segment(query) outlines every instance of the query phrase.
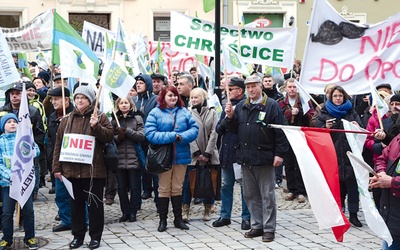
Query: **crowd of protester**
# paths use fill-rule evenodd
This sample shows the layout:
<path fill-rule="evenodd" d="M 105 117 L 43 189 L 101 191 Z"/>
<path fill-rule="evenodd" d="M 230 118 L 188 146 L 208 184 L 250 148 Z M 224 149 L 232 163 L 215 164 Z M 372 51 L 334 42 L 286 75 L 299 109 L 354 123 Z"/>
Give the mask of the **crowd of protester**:
<path fill-rule="evenodd" d="M 62 69 L 54 64 L 52 72 L 48 67 L 31 62 L 31 66 L 40 68 L 39 74 L 31 80 L 23 77 L 29 101 L 29 110 L 35 143 L 40 153 L 35 159 L 36 185 L 31 197 L 33 201 L 37 198 L 38 189 L 46 185 L 45 177 L 48 173 L 51 186 L 49 193 L 55 193 L 60 224 L 53 228 L 53 232 L 72 230 L 73 239 L 69 245 L 71 249 L 80 248 L 88 228 L 91 239 L 89 248 L 94 249 L 100 246 L 104 223 L 104 204 L 111 206 L 117 193 L 120 201 L 121 215 L 119 222 L 135 222 L 143 200 L 153 198 L 160 221 L 157 231 L 164 232 L 167 228 L 168 207 L 171 200 L 175 228 L 189 230 L 191 202 L 204 204 L 204 221 L 211 220 L 211 212 L 219 213 L 219 218 L 211 224 L 215 227 L 230 225 L 233 204 L 241 205 L 241 230 L 248 230 L 243 237 L 250 238 L 261 236 L 263 242 L 273 241 L 275 237 L 277 211 L 275 195 L 275 188 L 282 188 L 285 179 L 286 185 L 286 201 L 307 202 L 307 193 L 295 155 L 283 132 L 266 126 L 272 124 L 343 129 L 343 118 L 371 132 L 366 141 L 363 155 L 366 162 L 379 173 L 380 178 L 371 178 L 373 197 L 378 210 L 382 213 L 397 246 L 400 244 L 400 217 L 399 196 L 400 192 L 399 133 L 400 94 L 396 94 L 386 82 L 375 87 L 390 109 L 383 117 L 383 126 L 381 127 L 369 94 L 350 96 L 343 87 L 327 83 L 324 95 L 312 95 L 319 104 L 308 102 L 308 112 L 304 113 L 301 98 L 295 83 L 301 76 L 301 62 L 296 59 L 294 68 L 283 75 L 263 74 L 257 70 L 247 77 L 221 75 L 220 85 L 222 92 L 219 100 L 223 110 L 219 115 L 208 101 L 208 77 L 199 75 L 195 66 L 188 72 L 172 71 L 169 77 L 156 73 L 150 75 L 142 74 L 137 76 L 127 97 L 114 98 L 115 115 L 100 112 L 96 106 L 97 90 L 86 83 L 78 82 L 72 90 L 68 88 L 66 79 L 61 78 Z M 359 196 L 355 175 L 346 153 L 350 148 L 344 133 L 331 132 L 338 161 L 342 211 L 346 212 L 347 207 L 350 223 L 358 228 L 363 226 L 358 218 Z M 96 141 L 92 164 L 64 162 L 59 160 L 64 134 L 91 135 Z M 146 155 L 150 144 L 174 144 L 172 169 L 159 174 L 148 173 L 140 158 Z M 191 185 L 190 172 L 201 168 L 213 169 L 218 172 L 215 195 L 206 197 L 194 197 Z M 18 114 L 23 84 L 16 83 L 6 91 L 6 102 L 0 109 L 0 128 L 4 138 L 8 133 L 5 124 L 16 119 L 8 114 Z M 8 249 L 12 243 L 12 232 L 10 228 L 11 199 L 6 195 L 8 184 L 2 184 L 3 213 L 2 217 L 3 237 L 0 243 L 0 249 Z M 108 171 L 103 161 L 103 147 L 112 141 L 117 145 L 119 159 L 115 171 Z M 25 242 L 32 250 L 38 247 L 29 223 Z M 71 199 L 62 181 L 62 175 L 72 182 L 75 199 Z M 239 203 L 233 203 L 233 189 L 236 182 L 240 184 L 242 199 Z M 23 219 L 32 223 L 29 205 Z M 215 211 L 214 200 L 221 200 L 221 211 Z M 0 159 L 0 172 L 7 168 Z M 138 152 L 138 144 L 143 151 Z"/>

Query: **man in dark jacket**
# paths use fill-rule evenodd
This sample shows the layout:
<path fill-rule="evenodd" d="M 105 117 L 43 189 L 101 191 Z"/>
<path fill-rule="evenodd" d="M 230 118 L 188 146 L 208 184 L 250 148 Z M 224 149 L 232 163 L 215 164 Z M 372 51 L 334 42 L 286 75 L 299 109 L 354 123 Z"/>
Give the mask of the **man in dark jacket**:
<path fill-rule="evenodd" d="M 216 128 L 217 132 L 221 137 L 220 160 L 222 181 L 221 192 L 221 198 L 222 202 L 221 207 L 220 218 L 212 223 L 213 227 L 219 227 L 231 224 L 231 217 L 233 202 L 233 194 L 235 182 L 234 164 L 236 164 L 236 148 L 238 141 L 237 135 L 227 130 L 225 126 L 221 124 L 227 114 L 223 112 Z M 241 101 L 245 99 L 245 87 L 243 78 L 233 77 L 228 84 L 230 101 L 235 106 Z M 241 215 L 242 219 L 241 230 L 248 230 L 251 228 L 250 219 L 250 213 L 243 197 L 243 189 L 241 184 L 242 206 L 242 213 Z"/>
<path fill-rule="evenodd" d="M 153 108 L 157 106 L 157 100 L 158 96 L 153 93 L 153 82 L 150 76 L 145 74 L 141 74 L 135 77 L 136 83 L 134 85 L 138 94 L 133 100 L 135 104 L 137 109 L 143 114 L 143 120 L 145 124 L 146 122 L 147 116 Z M 148 199 L 152 197 L 151 194 L 154 189 L 155 201 L 156 201 L 158 197 L 158 176 L 146 173 L 143 168 L 142 177 L 142 186 L 143 190 L 142 199 Z M 142 143 L 142 147 L 146 155 L 147 154 L 148 146 L 148 142 L 146 141 Z"/>
<path fill-rule="evenodd" d="M 53 227 L 53 232 L 58 232 L 62 231 L 71 230 L 71 215 L 70 196 L 64 184 L 58 178 L 54 178 L 54 176 L 52 173 L 52 168 L 54 147 L 56 140 L 56 136 L 60 121 L 63 116 L 63 101 L 65 104 L 66 114 L 70 113 L 74 109 L 73 105 L 70 100 L 70 92 L 68 88 L 64 88 L 64 101 L 62 98 L 62 90 L 61 87 L 50 90 L 48 94 L 51 98 L 50 101 L 54 109 L 48 118 L 48 135 L 47 158 L 47 165 L 51 174 L 52 182 L 54 179 L 55 185 L 55 190 L 56 196 L 55 201 L 57 206 L 59 210 L 58 213 L 61 223 L 57 226 Z"/>
<path fill-rule="evenodd" d="M 263 87 L 263 91 L 268 97 L 273 99 L 277 101 L 283 98 L 283 96 L 278 90 L 273 77 L 271 74 L 266 74 L 262 79 Z"/>
<path fill-rule="evenodd" d="M 283 155 L 288 149 L 288 143 L 283 131 L 278 129 L 267 128 L 267 124 L 285 124 L 284 116 L 277 102 L 263 94 L 261 79 L 257 76 L 249 76 L 245 82 L 246 88 L 248 95 L 247 99 L 240 102 L 234 109 L 231 103 L 227 103 L 225 110 L 227 116 L 224 121 L 227 125 L 230 131 L 238 134 L 238 139 L 237 162 L 242 165 L 243 185 L 245 200 L 251 215 L 251 230 L 245 233 L 245 238 L 250 238 L 262 236 L 263 242 L 270 242 L 274 240 L 276 227 L 276 209 L 275 186 L 275 168 L 283 163 Z"/>
<path fill-rule="evenodd" d="M 265 74 L 263 78 L 262 77 L 263 91 L 269 98 L 275 99 L 273 100 L 278 101 L 283 98 L 283 95 L 278 91 L 278 87 L 273 76 L 270 74 Z M 284 178 L 283 173 L 283 165 L 280 166 L 275 168 L 276 180 L 276 184 L 277 188 L 282 186 L 283 178 Z"/>
<path fill-rule="evenodd" d="M 308 111 L 305 115 L 303 112 L 302 104 L 300 95 L 297 91 L 297 89 L 294 78 L 290 78 L 285 81 L 286 97 L 278 102 L 283 111 L 287 124 L 293 126 L 310 126 L 310 121 L 314 114 L 314 109 L 310 101 L 306 104 L 310 107 Z M 285 171 L 286 175 L 287 187 L 289 191 L 284 200 L 290 201 L 296 198 L 299 203 L 304 203 L 306 200 L 306 192 L 304 184 L 298 163 L 295 155 L 291 147 L 289 147 L 289 151 L 285 153 L 284 160 Z"/>

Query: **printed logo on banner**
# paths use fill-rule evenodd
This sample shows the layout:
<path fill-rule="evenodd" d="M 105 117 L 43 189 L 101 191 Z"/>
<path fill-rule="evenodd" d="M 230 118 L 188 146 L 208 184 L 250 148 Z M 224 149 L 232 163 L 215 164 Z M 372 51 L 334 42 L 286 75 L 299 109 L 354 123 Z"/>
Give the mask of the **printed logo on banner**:
<path fill-rule="evenodd" d="M 230 61 L 232 65 L 238 68 L 241 68 L 242 66 L 238 57 L 235 53 L 231 52 L 229 54 Z"/>
<path fill-rule="evenodd" d="M 106 75 L 106 84 L 111 87 L 113 88 L 117 88 L 121 86 L 124 83 L 127 76 L 127 75 L 117 64 L 113 63 L 112 64 L 109 70 Z"/>

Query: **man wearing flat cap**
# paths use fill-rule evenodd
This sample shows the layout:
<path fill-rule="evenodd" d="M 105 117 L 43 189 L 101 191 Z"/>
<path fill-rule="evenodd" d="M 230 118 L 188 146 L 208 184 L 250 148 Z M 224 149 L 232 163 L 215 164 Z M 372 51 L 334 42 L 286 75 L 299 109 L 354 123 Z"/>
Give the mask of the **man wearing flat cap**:
<path fill-rule="evenodd" d="M 387 83 L 383 83 L 376 86 L 376 88 L 377 91 L 384 91 L 389 94 L 391 95 L 393 94 L 391 85 Z"/>
<path fill-rule="evenodd" d="M 50 97 L 50 101 L 53 107 L 54 111 L 49 115 L 48 120 L 48 129 L 47 131 L 48 135 L 47 158 L 47 166 L 51 174 L 52 190 L 54 187 L 56 196 L 55 201 L 58 208 L 59 209 L 58 214 L 60 218 L 61 222 L 58 226 L 53 227 L 53 232 L 65 231 L 71 229 L 71 213 L 70 200 L 69 195 L 63 183 L 59 179 L 55 179 L 52 170 L 53 157 L 54 147 L 56 140 L 56 136 L 60 121 L 63 116 L 63 101 L 65 104 L 66 114 L 70 113 L 74 108 L 73 104 L 70 100 L 70 93 L 69 89 L 64 87 L 64 98 L 62 98 L 62 88 L 59 87 L 51 90 L 47 93 Z"/>
<path fill-rule="evenodd" d="M 238 142 L 238 136 L 227 129 L 222 122 L 226 115 L 224 110 L 216 128 L 217 132 L 221 137 L 220 160 L 222 181 L 221 192 L 221 198 L 222 202 L 221 207 L 220 218 L 212 223 L 213 227 L 219 227 L 231 224 L 231 216 L 233 204 L 233 191 L 235 182 L 234 165 L 236 162 L 236 146 Z M 244 79 L 237 77 L 232 77 L 228 84 L 230 102 L 234 107 L 241 101 L 245 99 L 245 88 Z M 243 192 L 243 188 L 241 188 L 242 202 L 242 211 L 241 215 L 242 219 L 241 228 L 243 230 L 250 230 L 250 213 L 244 199 Z"/>
<path fill-rule="evenodd" d="M 164 87 L 164 81 L 165 77 L 162 75 L 158 73 L 153 73 L 151 76 L 153 84 L 153 94 L 158 95 Z"/>
<path fill-rule="evenodd" d="M 244 82 L 248 96 L 245 100 L 240 101 L 234 109 L 231 102 L 226 103 L 225 111 L 227 115 L 222 122 L 227 127 L 229 131 L 238 135 L 238 141 L 236 155 L 237 163 L 242 165 L 243 187 L 243 191 L 246 203 L 249 209 L 251 217 L 251 230 L 245 233 L 245 238 L 252 238 L 262 236 L 262 242 L 270 242 L 274 240 L 275 236 L 277 211 L 276 207 L 275 188 L 275 168 L 281 165 L 283 161 L 283 156 L 288 149 L 288 142 L 283 131 L 279 129 L 268 128 L 268 124 L 285 124 L 285 119 L 281 110 L 277 102 L 263 93 L 261 79 L 257 76 L 248 76 Z"/>

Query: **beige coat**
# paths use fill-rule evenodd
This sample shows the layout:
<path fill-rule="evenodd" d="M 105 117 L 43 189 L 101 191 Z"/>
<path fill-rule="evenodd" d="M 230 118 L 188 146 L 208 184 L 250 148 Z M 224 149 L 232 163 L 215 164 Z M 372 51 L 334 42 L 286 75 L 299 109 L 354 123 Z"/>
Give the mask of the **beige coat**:
<path fill-rule="evenodd" d="M 196 165 L 198 158 L 193 154 L 199 151 L 203 154 L 204 152 L 212 155 L 211 156 L 210 161 L 212 165 L 220 165 L 219 156 L 217 145 L 217 141 L 218 135 L 216 131 L 216 126 L 218 122 L 218 118 L 217 113 L 214 109 L 206 106 L 203 106 L 200 111 L 200 113 L 195 109 L 190 109 L 190 111 L 197 124 L 199 127 L 199 132 L 196 140 L 190 143 L 190 148 L 192 155 L 192 161 L 190 165 Z M 198 162 L 202 165 L 204 165 L 207 163 L 202 162 Z"/>

